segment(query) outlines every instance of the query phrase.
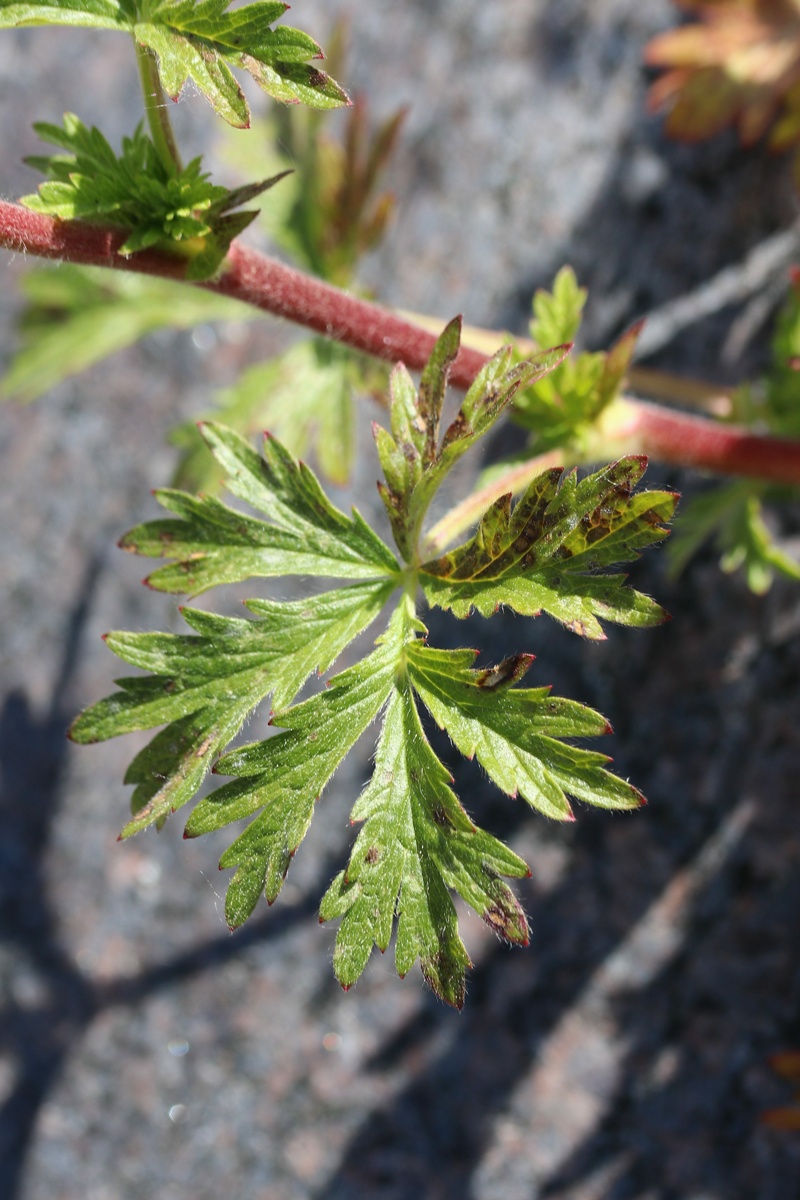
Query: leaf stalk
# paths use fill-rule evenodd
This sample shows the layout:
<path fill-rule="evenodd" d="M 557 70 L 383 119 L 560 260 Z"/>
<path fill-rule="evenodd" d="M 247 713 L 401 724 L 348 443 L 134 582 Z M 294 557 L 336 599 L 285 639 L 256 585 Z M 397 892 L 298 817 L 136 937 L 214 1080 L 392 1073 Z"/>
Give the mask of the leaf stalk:
<path fill-rule="evenodd" d="M 171 175 L 178 175 L 183 168 L 167 107 L 167 99 L 162 86 L 155 54 L 148 48 L 140 44 L 134 39 L 135 50 L 142 88 L 145 112 L 152 140 L 161 161 Z"/>

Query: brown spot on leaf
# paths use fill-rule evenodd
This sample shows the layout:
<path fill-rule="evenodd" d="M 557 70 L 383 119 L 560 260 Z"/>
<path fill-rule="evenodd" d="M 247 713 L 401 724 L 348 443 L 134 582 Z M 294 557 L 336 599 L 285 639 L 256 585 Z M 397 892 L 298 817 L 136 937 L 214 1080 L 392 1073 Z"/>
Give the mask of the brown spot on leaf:
<path fill-rule="evenodd" d="M 511 920 L 510 915 L 502 909 L 496 904 L 491 904 L 482 915 L 482 919 L 501 936 L 510 940 L 517 940 L 514 936 L 516 931 L 514 922 Z"/>

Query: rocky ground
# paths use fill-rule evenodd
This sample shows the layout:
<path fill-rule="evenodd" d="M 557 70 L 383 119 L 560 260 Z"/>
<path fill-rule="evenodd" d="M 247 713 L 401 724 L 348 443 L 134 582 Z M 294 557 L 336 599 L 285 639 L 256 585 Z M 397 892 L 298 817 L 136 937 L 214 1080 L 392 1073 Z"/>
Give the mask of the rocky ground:
<path fill-rule="evenodd" d="M 225 929 L 213 839 L 183 843 L 178 826 L 116 845 L 127 802 L 122 780 L 134 739 L 85 750 L 69 746 L 63 733 L 77 709 L 107 693 L 119 668 L 98 637 L 109 628 L 179 628 L 172 603 L 137 586 L 142 566 L 112 549 L 121 531 L 155 511 L 147 490 L 168 480 L 174 461 L 164 435 L 176 421 L 202 409 L 242 362 L 280 343 L 284 331 L 267 322 L 154 336 L 28 408 L 0 411 L 2 554 L 0 755 L 0 1195 L 11 1200 L 211 1200 L 222 1194 L 254 1200 L 784 1200 L 800 1191 L 800 1138 L 763 1129 L 758 1114 L 790 1096 L 767 1066 L 771 1053 L 800 1045 L 798 743 L 800 592 L 782 583 L 760 600 L 702 556 L 678 583 L 667 579 L 657 552 L 635 569 L 637 582 L 672 610 L 672 624 L 650 632 L 619 631 L 592 647 L 542 621 L 494 620 L 467 632 L 437 621 L 436 637 L 483 645 L 492 661 L 510 648 L 536 651 L 535 679 L 600 708 L 613 721 L 616 766 L 649 796 L 649 808 L 628 818 L 582 810 L 574 827 L 553 826 L 498 796 L 470 764 L 454 764 L 459 791 L 476 817 L 528 856 L 534 875 L 520 890 L 534 931 L 529 951 L 505 950 L 469 915 L 463 921 L 474 964 L 465 1011 L 459 1017 L 377 956 L 358 987 L 345 996 L 331 976 L 332 931 L 316 922 L 316 903 L 345 852 L 348 808 L 369 770 L 370 743 L 360 746 L 336 777 L 280 901 L 233 937 Z M 666 0 L 407 1 L 296 2 L 291 18 L 323 40 L 333 16 L 349 16 L 352 48 L 346 84 L 368 93 L 378 116 L 406 103 L 410 112 L 393 176 L 399 215 L 385 247 L 368 262 L 363 276 L 386 302 L 523 332 L 532 291 L 570 261 L 591 290 L 587 339 L 602 346 L 630 320 L 694 289 L 796 219 L 797 205 L 784 164 L 723 138 L 697 149 L 670 145 L 645 111 L 641 45 L 675 15 Z M 114 36 L 32 30 L 0 36 L 4 196 L 30 191 L 35 179 L 18 161 L 37 149 L 28 124 L 72 109 L 118 136 L 139 116 L 130 47 Z M 758 368 L 765 349 L 755 310 L 747 304 L 722 309 L 681 333 L 651 363 L 726 381 Z M 24 260 L 5 258 L 0 347 L 10 355 Z M 176 112 L 184 137 L 200 146 L 211 127 L 201 99 L 189 96 Z M 365 436 L 354 490 L 361 509 L 373 510 L 375 464 Z M 691 489 L 697 482 L 661 468 L 653 481 Z"/>

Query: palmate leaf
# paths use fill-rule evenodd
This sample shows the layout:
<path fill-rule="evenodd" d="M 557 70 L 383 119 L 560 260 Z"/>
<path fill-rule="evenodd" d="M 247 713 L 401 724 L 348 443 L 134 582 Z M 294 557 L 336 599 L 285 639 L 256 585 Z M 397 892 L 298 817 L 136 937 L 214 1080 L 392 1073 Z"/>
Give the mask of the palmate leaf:
<path fill-rule="evenodd" d="M 189 838 L 244 822 L 219 864 L 234 871 L 225 900 L 231 928 L 247 919 L 262 894 L 273 902 L 313 817 L 317 801 L 343 759 L 373 722 L 380 721 L 374 775 L 351 811 L 360 826 L 346 870 L 336 876 L 321 903 L 321 919 L 341 919 L 334 956 L 335 974 L 347 988 L 362 974 L 374 945 L 386 950 L 396 925 L 396 964 L 401 976 L 419 959 L 424 977 L 440 997 L 461 1006 L 469 958 L 460 937 L 452 895 L 456 891 L 498 935 L 515 944 L 529 941 L 525 915 L 505 880 L 529 874 L 522 859 L 474 823 L 452 791 L 450 777 L 425 737 L 418 705 L 424 705 L 462 753 L 476 757 L 498 787 L 554 818 L 571 819 L 570 797 L 607 808 L 632 809 L 642 801 L 639 792 L 607 771 L 608 758 L 571 745 L 569 739 L 603 735 L 610 728 L 599 714 L 539 689 L 518 688 L 532 657 L 521 653 L 490 669 L 474 670 L 474 652 L 430 648 L 414 602 L 419 586 L 467 587 L 419 568 L 418 532 L 435 485 L 457 455 L 489 426 L 520 380 L 559 360 L 563 350 L 509 371 L 505 355 L 492 361 L 441 443 L 438 436 L 447 368 L 458 349 L 458 325 L 443 331 L 417 391 L 405 373 L 397 373 L 392 391 L 392 432 L 379 439 L 407 563 L 405 569 L 355 512 L 349 518 L 328 501 L 312 473 L 269 436 L 262 459 L 234 432 L 209 424 L 202 430 L 234 493 L 267 519 L 171 490 L 159 497 L 177 516 L 139 526 L 122 540 L 127 549 L 178 560 L 149 577 L 156 588 L 193 591 L 252 576 L 316 575 L 351 582 L 302 600 L 248 600 L 251 618 L 234 619 L 187 608 L 183 613 L 195 634 L 115 633 L 106 642 L 119 657 L 150 674 L 119 680 L 121 690 L 78 716 L 71 737 L 85 743 L 140 729 L 160 730 L 134 760 L 125 778 L 134 785 L 133 812 L 123 837 L 164 820 L 193 796 L 209 768 L 231 778 L 195 805 L 184 830 Z M 583 571 L 631 556 L 658 537 L 675 497 L 665 493 L 631 495 L 644 464 L 632 459 L 583 482 L 540 479 L 537 504 L 523 497 L 524 530 L 540 529 L 534 543 L 542 561 L 569 553 Z M 293 703 L 310 672 L 327 672 L 352 640 L 374 621 L 394 593 L 396 605 L 370 653 L 330 678 L 325 690 Z M 500 603 L 514 571 L 514 517 L 507 513 L 506 530 L 492 509 L 481 528 L 495 530 L 494 559 L 506 558 L 492 585 Z M 229 744 L 267 695 L 273 696 L 272 733 L 266 739 L 229 750 Z M 468 562 L 477 567 L 478 549 L 454 551 L 450 576 Z M 565 604 L 575 604 L 576 581 L 565 583 Z M 409 462 L 409 475 L 401 476 L 400 449 Z M 560 583 L 547 577 L 554 598 Z"/>
<path fill-rule="evenodd" d="M 625 586 L 625 575 L 601 573 L 604 567 L 638 558 L 640 550 L 664 538 L 678 499 L 673 492 L 633 492 L 647 465 L 643 456 L 630 456 L 578 482 L 576 473 L 555 468 L 535 478 L 513 508 L 511 493 L 501 496 L 484 515 L 473 539 L 422 567 L 421 581 L 427 600 L 464 618 L 473 609 L 488 617 L 502 604 L 530 617 L 544 611 L 583 637 L 605 638 L 598 618 L 633 627 L 657 624 L 667 618 L 662 608 L 649 598 Z"/>
<path fill-rule="evenodd" d="M 249 107 L 230 67 L 245 69 L 268 95 L 285 103 L 304 103 L 316 108 L 331 108 L 350 103 L 343 88 L 310 61 L 324 58 L 321 48 L 310 36 L 290 27 L 271 28 L 290 5 L 270 0 L 261 0 L 230 10 L 228 0 L 43 0 L 0 0 L 0 28 L 50 24 L 126 31 L 157 56 L 161 81 L 168 95 L 175 100 L 190 79 L 225 120 L 237 127 L 248 127 L 250 118 Z"/>

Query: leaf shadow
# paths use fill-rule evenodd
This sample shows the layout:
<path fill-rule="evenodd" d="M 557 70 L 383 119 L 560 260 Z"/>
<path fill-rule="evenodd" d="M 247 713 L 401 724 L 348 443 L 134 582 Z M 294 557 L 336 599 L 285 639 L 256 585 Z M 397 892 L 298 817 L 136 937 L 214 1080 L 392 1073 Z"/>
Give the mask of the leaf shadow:
<path fill-rule="evenodd" d="M 158 991 L 213 970 L 264 941 L 276 939 L 317 912 L 314 888 L 297 903 L 263 915 L 235 933 L 216 936 L 137 973 L 97 983 L 83 972 L 61 940 L 58 917 L 49 898 L 45 861 L 63 793 L 68 750 L 66 730 L 75 712 L 69 698 L 78 667 L 82 638 L 104 563 L 99 555 L 89 562 L 65 631 L 62 656 L 47 709 L 39 717 L 21 690 L 10 693 L 0 713 L 0 879 L 0 953 L 8 954 L 15 976 L 0 1005 L 0 1060 L 11 1066 L 11 1080 L 0 1103 L 0 1197 L 15 1200 L 20 1195 L 27 1155 L 41 1109 L 58 1081 L 68 1059 L 96 1017 L 112 1007 L 134 1005 Z M 326 858 L 320 866 L 320 880 L 327 880 L 333 868 Z"/>

